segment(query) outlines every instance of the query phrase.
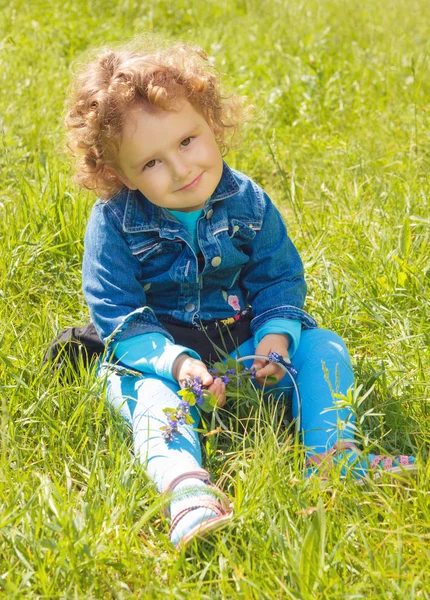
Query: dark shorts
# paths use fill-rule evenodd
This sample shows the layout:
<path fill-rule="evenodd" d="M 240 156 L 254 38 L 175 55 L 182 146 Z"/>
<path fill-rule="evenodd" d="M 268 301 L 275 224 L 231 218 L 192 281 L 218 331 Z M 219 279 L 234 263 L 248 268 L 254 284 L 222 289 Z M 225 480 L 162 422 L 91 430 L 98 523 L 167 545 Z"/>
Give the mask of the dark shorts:
<path fill-rule="evenodd" d="M 199 327 L 188 327 L 178 322 L 162 321 L 163 325 L 172 336 L 176 344 L 195 350 L 206 363 L 212 363 L 230 353 L 251 337 L 250 323 L 252 318 L 251 310 L 245 310 L 233 319 L 218 320 L 204 323 Z M 94 325 L 91 323 L 87 325 L 68 328 L 62 331 L 51 343 L 44 357 L 44 363 L 51 362 L 58 368 L 68 362 L 76 369 L 80 359 L 87 366 L 94 360 L 101 356 L 104 350 L 104 346 L 95 329 Z"/>

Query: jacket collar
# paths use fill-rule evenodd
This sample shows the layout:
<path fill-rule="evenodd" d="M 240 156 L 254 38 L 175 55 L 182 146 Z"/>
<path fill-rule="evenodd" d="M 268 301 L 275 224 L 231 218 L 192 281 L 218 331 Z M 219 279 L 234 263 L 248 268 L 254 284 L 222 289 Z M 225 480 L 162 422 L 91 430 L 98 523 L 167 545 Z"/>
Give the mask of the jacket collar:
<path fill-rule="evenodd" d="M 182 231 L 182 225 L 172 218 L 166 210 L 153 204 L 138 190 L 127 190 L 126 203 L 123 221 L 123 231 L 129 233 L 133 233 L 147 231 L 159 231 L 162 237 L 173 239 L 178 232 Z M 204 216 L 214 203 L 228 198 L 235 195 L 239 192 L 239 185 L 227 164 L 223 161 L 223 170 L 221 178 L 214 192 L 204 206 Z"/>

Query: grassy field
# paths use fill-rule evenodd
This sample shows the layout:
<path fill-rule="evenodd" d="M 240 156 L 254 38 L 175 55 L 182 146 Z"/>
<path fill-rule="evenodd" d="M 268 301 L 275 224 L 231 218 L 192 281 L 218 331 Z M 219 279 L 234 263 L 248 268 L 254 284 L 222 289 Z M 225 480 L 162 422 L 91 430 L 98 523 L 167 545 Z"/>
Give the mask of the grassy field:
<path fill-rule="evenodd" d="M 430 369 L 429 52 L 429 0 L 291 0 L 91 1 L 2 0 L 0 26 L 0 180 L 0 315 L 0 596 L 4 598 L 133 598 L 402 599 L 429 598 L 430 518 L 428 450 Z M 333 478 L 323 490 L 317 480 L 304 480 L 300 447 L 285 434 L 270 406 L 254 412 L 244 441 L 224 435 L 205 438 L 205 466 L 235 500 L 234 527 L 178 555 L 170 545 L 158 498 L 132 454 L 130 433 L 109 411 L 93 375 L 82 372 L 65 383 L 41 364 L 48 342 L 62 327 L 88 321 L 79 280 L 85 223 L 94 198 L 72 184 L 70 163 L 63 150 L 63 113 L 72 62 L 89 47 L 123 41 L 146 30 L 204 46 L 225 76 L 226 86 L 248 96 L 255 108 L 253 120 L 244 126 L 242 150 L 231 153 L 227 161 L 262 184 L 283 210 L 290 233 L 304 259 L 309 287 L 307 308 L 322 326 L 338 331 L 348 343 L 364 400 L 354 399 L 363 444 L 387 451 L 418 454 L 419 480 L 401 488 L 391 480 L 359 487 Z"/>

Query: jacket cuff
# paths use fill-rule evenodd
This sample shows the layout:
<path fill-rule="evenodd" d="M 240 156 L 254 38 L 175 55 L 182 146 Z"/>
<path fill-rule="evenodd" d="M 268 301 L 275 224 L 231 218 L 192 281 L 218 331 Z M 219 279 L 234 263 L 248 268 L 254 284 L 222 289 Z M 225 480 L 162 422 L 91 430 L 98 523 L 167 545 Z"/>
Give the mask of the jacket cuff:
<path fill-rule="evenodd" d="M 300 321 L 302 329 L 310 329 L 317 328 L 318 326 L 315 320 L 307 313 L 303 310 L 294 306 L 286 305 L 282 305 L 263 312 L 252 319 L 250 327 L 252 335 L 255 336 L 259 328 L 272 319 L 276 319 L 281 318 Z"/>

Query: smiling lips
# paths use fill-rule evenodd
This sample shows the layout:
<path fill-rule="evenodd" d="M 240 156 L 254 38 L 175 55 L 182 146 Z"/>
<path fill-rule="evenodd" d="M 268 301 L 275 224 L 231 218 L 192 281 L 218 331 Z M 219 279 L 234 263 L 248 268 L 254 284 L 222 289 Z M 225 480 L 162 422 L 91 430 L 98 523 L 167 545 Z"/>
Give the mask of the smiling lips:
<path fill-rule="evenodd" d="M 191 182 L 185 186 L 175 191 L 181 191 L 190 190 L 197 186 L 200 181 L 202 177 L 203 173 Z"/>

